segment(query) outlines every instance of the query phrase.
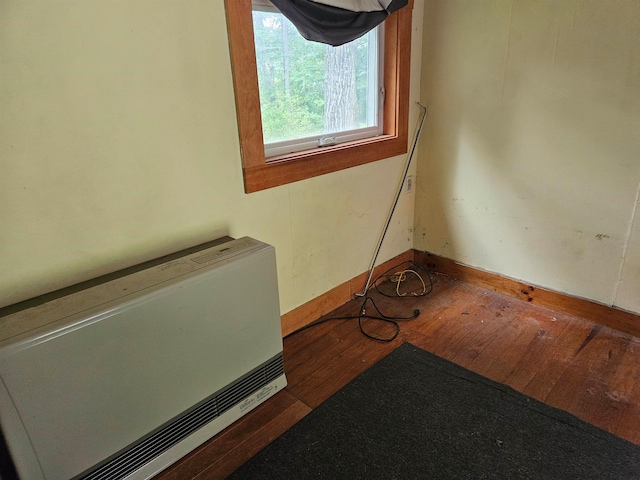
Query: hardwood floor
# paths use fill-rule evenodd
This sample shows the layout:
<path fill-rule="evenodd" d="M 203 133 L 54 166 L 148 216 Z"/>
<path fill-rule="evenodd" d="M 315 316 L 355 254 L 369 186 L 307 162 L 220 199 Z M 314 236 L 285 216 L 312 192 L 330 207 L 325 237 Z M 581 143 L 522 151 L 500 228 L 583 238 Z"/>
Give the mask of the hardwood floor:
<path fill-rule="evenodd" d="M 399 337 L 387 344 L 363 337 L 355 320 L 331 321 L 286 337 L 284 341 L 285 370 L 289 381 L 287 388 L 155 478 L 163 480 L 224 478 L 355 377 L 404 342 L 408 342 L 555 407 L 565 410 L 588 422 L 640 445 L 640 339 L 582 319 L 440 275 L 434 277 L 434 290 L 428 297 L 388 298 L 372 294 L 380 309 L 387 315 L 409 316 L 415 308 L 421 309 L 418 319 L 402 322 Z M 358 314 L 362 300 L 352 300 L 328 316 L 340 316 Z M 380 336 L 393 334 L 392 325 L 369 321 L 364 327 Z"/>

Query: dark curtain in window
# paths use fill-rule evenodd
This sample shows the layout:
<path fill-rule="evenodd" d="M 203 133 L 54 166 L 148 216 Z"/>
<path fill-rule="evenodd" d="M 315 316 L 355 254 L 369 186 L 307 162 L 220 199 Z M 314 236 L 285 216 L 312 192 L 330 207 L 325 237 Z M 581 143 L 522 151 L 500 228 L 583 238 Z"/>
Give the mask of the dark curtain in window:
<path fill-rule="evenodd" d="M 302 36 L 308 40 L 337 46 L 347 43 L 363 35 L 384 21 L 389 14 L 407 5 L 409 0 L 270 0 L 274 5 L 294 24 Z"/>

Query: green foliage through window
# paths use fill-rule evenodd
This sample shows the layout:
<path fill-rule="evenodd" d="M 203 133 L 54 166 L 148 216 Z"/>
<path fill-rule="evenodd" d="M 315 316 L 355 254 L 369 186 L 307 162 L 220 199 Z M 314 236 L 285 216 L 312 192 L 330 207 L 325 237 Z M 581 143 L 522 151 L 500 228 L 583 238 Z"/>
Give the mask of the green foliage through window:
<path fill-rule="evenodd" d="M 281 13 L 253 11 L 253 20 L 263 131 L 265 143 L 284 141 L 373 126 L 377 125 L 378 101 L 377 30 L 342 47 L 334 47 L 305 40 Z"/>

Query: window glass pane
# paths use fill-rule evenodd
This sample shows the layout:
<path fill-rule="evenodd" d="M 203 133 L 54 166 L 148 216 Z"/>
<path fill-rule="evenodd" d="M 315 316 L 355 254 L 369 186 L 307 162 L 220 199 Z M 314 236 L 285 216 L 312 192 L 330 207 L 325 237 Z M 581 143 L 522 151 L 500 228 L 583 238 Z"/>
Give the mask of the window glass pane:
<path fill-rule="evenodd" d="M 263 131 L 265 144 L 294 140 L 377 126 L 382 121 L 378 117 L 379 89 L 378 28 L 342 47 L 334 47 L 305 40 L 291 23 L 280 13 L 253 10 L 253 18 Z"/>

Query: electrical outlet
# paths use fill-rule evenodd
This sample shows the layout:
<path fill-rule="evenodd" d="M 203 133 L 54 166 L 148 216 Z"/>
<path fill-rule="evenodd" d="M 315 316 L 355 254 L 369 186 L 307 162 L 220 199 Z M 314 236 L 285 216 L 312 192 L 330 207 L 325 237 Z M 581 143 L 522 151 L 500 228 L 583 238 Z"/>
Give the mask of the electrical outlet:
<path fill-rule="evenodd" d="M 405 193 L 408 194 L 412 192 L 414 188 L 414 181 L 413 176 L 408 176 L 405 181 Z"/>

